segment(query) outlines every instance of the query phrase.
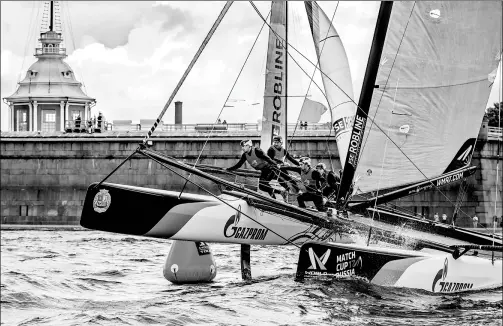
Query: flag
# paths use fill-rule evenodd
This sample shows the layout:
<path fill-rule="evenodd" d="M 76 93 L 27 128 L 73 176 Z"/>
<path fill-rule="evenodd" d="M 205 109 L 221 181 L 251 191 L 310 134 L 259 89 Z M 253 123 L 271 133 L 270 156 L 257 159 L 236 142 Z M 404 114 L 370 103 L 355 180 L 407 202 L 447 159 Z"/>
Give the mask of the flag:
<path fill-rule="evenodd" d="M 322 103 L 310 100 L 306 98 L 303 104 L 298 120 L 301 121 L 311 122 L 316 123 L 320 121 L 322 114 L 324 114 L 327 110 L 327 109 Z"/>

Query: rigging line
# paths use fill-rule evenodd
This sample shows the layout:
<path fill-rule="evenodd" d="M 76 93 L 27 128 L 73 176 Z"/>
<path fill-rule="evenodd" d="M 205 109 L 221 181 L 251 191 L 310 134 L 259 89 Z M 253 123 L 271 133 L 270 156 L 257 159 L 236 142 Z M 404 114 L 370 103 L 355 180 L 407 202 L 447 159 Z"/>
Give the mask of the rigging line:
<path fill-rule="evenodd" d="M 357 105 L 357 109 L 358 109 L 372 122 L 366 137 L 365 143 L 363 144 L 362 149 L 360 153 L 360 157 L 362 155 L 370 134 L 372 130 L 372 125 L 375 125 L 396 147 L 418 171 L 424 176 L 426 180 L 430 180 L 422 171 L 403 151 L 384 131 L 374 120 L 384 94 L 384 91 L 383 91 L 379 100 L 374 117 L 370 117 L 369 115 L 364 113 L 362 109 Z M 399 50 L 404 38 L 407 29 L 413 12 L 415 7 L 415 1 L 414 3 L 405 28 L 395 56 L 389 73 L 386 81 L 385 88 L 387 85 L 397 57 Z M 449 203 L 454 204 L 434 183 L 430 181 L 430 182 L 434 187 Z M 342 92 L 344 92 L 341 88 L 330 79 Z M 462 210 L 459 210 L 466 216 L 470 216 Z"/>
<path fill-rule="evenodd" d="M 150 137 L 157 127 L 169 106 L 173 100 L 178 91 L 184 82 L 189 73 L 192 69 L 199 57 L 208 43 L 233 2 L 234 1 L 227 1 L 213 25 L 200 46 L 198 50 L 192 59 L 189 65 L 170 96 L 170 97 L 164 106 L 158 117 L 151 128 L 146 135 L 143 140 L 143 145 L 145 145 Z"/>
<path fill-rule="evenodd" d="M 288 47 L 291 48 L 313 66 L 320 71 L 321 74 L 326 77 L 348 98 L 352 102 L 358 107 L 358 105 L 346 92 L 336 83 L 325 73 L 315 64 L 303 54 L 292 45 L 288 42 Z M 283 43 L 287 44 L 287 43 L 284 38 L 283 38 L 274 31 L 270 25 L 266 23 L 276 36 L 277 37 L 283 41 Z M 251 5 L 252 5 L 259 16 L 264 22 L 265 20 L 260 12 L 256 6 L 250 1 Z"/>
<path fill-rule="evenodd" d="M 321 74 L 325 76 L 329 80 L 344 94 L 355 104 L 357 109 L 361 111 L 365 115 L 367 119 L 371 120 L 372 124 L 376 126 L 396 147 L 419 172 L 424 176 L 426 180 L 430 180 L 419 168 L 403 151 L 391 138 L 387 137 L 387 135 L 381 127 L 376 123 L 372 117 L 368 116 L 368 114 L 363 111 L 353 99 L 347 95 L 344 90 L 327 75 L 320 69 L 318 68 Z M 318 67 L 295 48 L 295 47 L 290 44 L 287 44 L 298 53 L 306 60 L 312 65 Z M 261 19 L 265 21 L 263 17 L 254 4 L 250 2 Z M 433 182 L 430 182 L 448 201 L 452 203 L 447 197 L 447 196 L 440 191 L 437 186 L 434 185 Z M 277 37 L 285 41 L 285 40 L 280 36 L 268 25 L 270 29 L 275 33 Z"/>
<path fill-rule="evenodd" d="M 329 155 L 330 166 L 332 171 L 334 170 L 332 156 L 330 149 L 329 139 L 330 139 L 332 129 L 333 117 L 333 110 L 338 106 L 351 101 L 347 101 L 337 105 L 333 108 L 330 108 L 331 124 L 330 122 L 329 130 L 329 134 L 326 139 L 327 147 L 326 147 L 328 151 Z M 340 2 L 338 1 L 332 18 L 330 22 L 331 26 L 333 23 L 334 18 L 335 20 L 335 15 L 336 13 Z M 328 39 L 328 34 L 330 30 L 330 26 L 327 30 L 327 32 L 326 36 L 324 40 Z M 320 52 L 320 57 L 326 43 L 325 41 L 322 48 Z M 328 106 L 330 107 L 330 105 L 326 96 L 326 94 L 324 94 L 325 97 L 327 101 Z M 314 73 L 316 72 L 316 68 L 315 69 L 312 76 L 314 79 Z M 318 62 L 317 65 L 319 64 L 320 58 L 318 58 Z M 310 86 L 309 84 L 308 91 Z M 306 95 L 307 97 L 307 93 L 306 91 Z"/>
<path fill-rule="evenodd" d="M 133 157 L 132 156 L 138 153 L 140 147 L 139 147 L 134 151 L 123 161 L 111 172 L 102 180 L 92 188 L 95 189 L 101 185 L 104 182 L 113 174 L 123 165 L 129 160 Z"/>
<path fill-rule="evenodd" d="M 301 66 L 289 52 L 287 52 L 287 53 L 294 62 L 308 78 L 310 76 Z M 295 134 L 298 126 L 299 126 L 299 121 L 297 120 L 291 139 L 288 145 L 287 150 L 288 151 L 292 145 L 292 141 Z M 320 91 L 328 102 L 328 100 L 325 93 L 317 83 L 311 78 L 310 84 L 312 82 Z M 327 137 L 327 143 L 330 136 L 331 135 L 332 127 L 330 127 L 329 135 Z M 330 109 L 330 113 L 332 116 L 332 112 Z M 307 97 L 307 93 L 304 97 L 305 98 Z M 331 155 L 330 157 L 329 155 L 330 159 L 331 161 Z M 329 150 L 328 146 L 327 144 L 327 147 Z"/>
<path fill-rule="evenodd" d="M 278 173 L 278 177 L 276 180 L 276 182 L 279 178 L 279 175 L 288 175 L 290 176 L 288 172 L 285 172 L 281 171 L 278 167 L 277 171 L 272 171 Z M 316 191 L 317 189 L 318 188 L 307 185 L 303 185 L 305 186 L 307 190 Z M 259 180 L 259 184 L 261 184 L 260 182 L 265 185 L 269 184 L 269 181 L 265 182 L 266 181 L 260 181 L 260 178 Z M 301 169 L 301 173 L 300 171 L 299 175 L 302 175 L 302 169 L 299 167 Z M 292 180 L 295 181 L 296 183 L 296 180 Z M 287 191 L 289 190 L 287 189 L 286 189 Z"/>
<path fill-rule="evenodd" d="M 405 86 L 398 88 L 401 89 L 405 90 L 412 89 L 438 89 L 450 87 L 461 86 L 469 85 L 487 81 L 487 76 L 483 76 L 485 77 L 480 77 L 476 79 L 473 79 L 469 81 L 452 84 L 445 85 L 441 85 L 421 86 L 422 87 L 414 86 Z M 387 89 L 387 85 L 382 86 L 383 91 Z M 381 87 L 378 88 L 381 89 Z"/>
<path fill-rule="evenodd" d="M 139 147 L 140 147 L 139 151 L 147 153 L 151 156 L 156 157 L 160 160 L 170 165 L 185 171 L 190 172 L 201 177 L 233 189 L 237 188 L 241 191 L 247 194 L 258 198 L 268 203 L 273 203 L 279 207 L 286 207 L 283 203 L 276 201 L 273 202 L 269 197 L 251 190 L 236 186 L 234 183 L 214 176 L 197 169 L 190 167 L 190 166 L 180 162 L 174 158 L 149 149 L 140 144 Z M 304 214 L 299 220 L 305 223 L 312 224 L 316 222 L 323 223 L 323 225 L 327 224 L 330 226 L 322 226 L 326 228 L 336 226 L 345 225 L 345 223 L 336 219 L 332 220 L 328 220 L 318 214 L 315 214 L 306 210 L 298 208 L 297 206 L 289 205 L 287 206 L 295 213 L 300 211 Z"/>
<path fill-rule="evenodd" d="M 394 65 L 398 56 L 399 51 L 402 44 L 410 22 L 415 6 L 416 2 L 414 2 L 405 27 L 403 33 L 391 66 L 390 71 L 388 75 L 382 92 L 378 102 L 376 108 L 374 115 L 371 120 L 371 124 L 369 128 L 369 132 L 366 135 L 365 141 L 362 146 L 358 160 L 360 159 L 362 155 L 368 140 L 374 124 L 374 120 L 376 116 L 380 106 L 383 97 L 391 75 L 393 71 Z M 424 175 L 417 166 L 416 168 Z M 396 93 L 396 88 L 395 91 Z"/>
<path fill-rule="evenodd" d="M 321 71 L 320 59 L 324 49 L 326 42 L 323 42 L 322 48 L 320 52 L 319 57 L 317 54 L 317 62 L 314 70 L 310 77 L 310 81 L 307 88 L 304 98 L 304 102 L 305 102 L 311 86 L 313 82 L 314 76 L 317 70 L 318 65 L 320 65 L 320 69 Z M 339 5 L 339 1 L 338 1 L 331 20 L 330 23 L 331 24 L 327 29 L 324 41 L 326 39 L 330 31 L 330 27 L 332 24 Z M 322 93 L 327 101 L 328 106 L 330 109 L 331 121 L 333 121 L 332 114 L 332 108 L 330 108 L 330 104 L 326 95 L 322 90 Z M 298 123 L 296 123 L 291 139 L 293 140 L 297 129 Z M 288 151 L 292 145 L 292 141 L 290 141 L 287 150 Z M 313 1 L 316 6 L 319 7 L 315 0 Z M 295 63 L 303 70 L 298 63 L 294 60 Z M 298 122 L 302 109 L 298 116 L 297 120 Z M 321 91 L 321 90 L 319 86 L 315 84 Z M 330 134 L 332 128 L 330 126 Z M 328 144 L 328 137 L 327 142 Z"/>
<path fill-rule="evenodd" d="M 287 53 L 294 62 L 301 70 L 307 77 L 311 78 L 312 83 L 318 88 L 325 98 L 326 100 L 327 98 L 325 93 L 321 88 L 310 76 L 302 67 L 292 55 L 291 53 L 287 52 Z M 305 98 L 308 96 L 302 96 Z M 289 144 L 289 146 L 288 149 L 290 146 Z M 294 132 L 295 134 L 295 131 Z"/>
<path fill-rule="evenodd" d="M 144 155 L 148 157 L 170 171 L 194 185 L 208 194 L 234 210 L 247 217 L 251 220 L 263 227 L 267 229 L 288 243 L 292 244 L 300 249 L 300 246 L 289 240 L 284 237 L 270 228 L 266 226 L 250 216 L 234 207 L 205 188 L 202 185 L 198 184 L 184 176 L 162 162 L 151 156 L 148 153 L 140 152 Z"/>
<path fill-rule="evenodd" d="M 496 170 L 495 191 L 494 216 L 496 218 L 493 222 L 493 233 L 496 233 L 497 215 L 497 201 L 498 191 L 499 169 L 499 165 L 501 152 L 500 151 L 500 146 L 503 141 L 503 131 L 501 128 L 501 114 L 503 102 L 502 101 L 503 75 L 503 20 L 500 20 L 501 24 L 500 33 L 500 62 L 499 66 L 500 70 L 499 100 L 498 119 L 498 127 L 501 134 L 501 140 L 499 134 L 497 137 L 498 146 L 497 153 L 498 153 L 497 158 Z M 502 16 L 503 19 L 503 2 L 501 2 Z M 501 218 L 503 219 L 503 204 Z M 493 237 L 493 246 L 495 245 L 494 240 L 494 234 Z M 494 250 L 493 252 L 493 265 L 494 263 Z M 500 223 L 503 223 L 501 220 Z"/>
<path fill-rule="evenodd" d="M 221 115 L 224 109 L 226 104 L 230 97 L 237 83 L 252 52 L 257 42 L 265 24 L 263 24 L 250 50 L 241 68 L 230 91 L 229 92 L 227 97 L 217 117 L 217 119 L 213 125 L 212 128 L 209 133 L 197 158 L 193 166 L 194 167 L 196 166 L 204 150 L 204 149 L 208 142 L 210 137 L 213 132 L 217 122 Z M 182 194 L 184 190 L 187 183 L 187 181 L 186 181 L 182 188 L 181 192 L 180 190 L 179 199 Z M 189 174 L 189 178 L 193 174 Z M 271 10 L 268 15 L 268 17 L 271 12 Z"/>
<path fill-rule="evenodd" d="M 380 185 L 383 175 L 384 166 L 386 155 L 388 143 L 388 139 L 386 139 L 384 150 L 384 153 L 381 166 L 381 171 L 380 178 L 379 178 L 377 190 L 374 203 L 374 210 L 372 214 L 372 221 L 374 220 L 375 214 L 375 210 L 377 207 L 377 197 L 379 196 L 380 186 Z M 396 102 L 396 98 L 398 87 L 399 79 L 398 77 L 396 84 L 394 99 L 393 104 L 392 113 L 393 113 L 393 109 L 395 108 Z M 390 120 L 389 124 L 390 126 L 393 118 L 393 114 L 392 114 L 390 114 Z M 391 131 L 389 128 L 388 132 L 388 136 Z"/>
<path fill-rule="evenodd" d="M 330 152 L 330 146 L 329 141 L 331 136 L 332 126 L 330 124 L 329 133 L 326 139 L 326 143 L 327 143 L 326 147 L 329 155 L 329 159 L 330 163 L 331 171 L 334 171 L 335 174 L 333 163 L 331 150 Z"/>
<path fill-rule="evenodd" d="M 259 16 L 269 28 L 276 36 L 279 39 L 285 44 L 293 49 L 306 60 L 317 69 L 324 75 L 326 76 L 320 69 L 305 56 L 292 45 L 288 42 L 275 31 L 272 28 L 267 22 L 262 15 L 258 9 L 253 3 L 252 1 L 249 1 L 252 6 Z M 289 51 L 286 51 L 287 53 L 290 57 L 309 78 L 310 75 L 306 73 L 302 67 L 300 65 L 293 57 Z M 347 94 L 334 82 L 327 76 L 343 93 L 347 96 Z M 326 96 L 319 86 L 313 81 L 313 82 L 318 88 L 326 98 Z M 298 121 L 293 132 L 294 135 L 298 125 Z M 290 145 L 286 146 L 289 150 L 290 146 Z"/>

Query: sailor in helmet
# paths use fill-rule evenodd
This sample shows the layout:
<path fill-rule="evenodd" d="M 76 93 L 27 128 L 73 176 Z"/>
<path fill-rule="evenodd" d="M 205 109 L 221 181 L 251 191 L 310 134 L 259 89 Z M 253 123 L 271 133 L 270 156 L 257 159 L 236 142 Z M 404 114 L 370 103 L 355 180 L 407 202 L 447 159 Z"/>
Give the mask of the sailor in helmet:
<path fill-rule="evenodd" d="M 259 178 L 259 189 L 268 193 L 271 197 L 275 199 L 274 192 L 272 188 L 269 183 L 276 175 L 277 168 L 276 163 L 259 148 L 257 147 L 253 147 L 253 144 L 251 140 L 243 140 L 240 144 L 242 148 L 243 153 L 239 161 L 234 165 L 225 169 L 228 171 L 236 170 L 242 166 L 246 161 L 255 169 L 261 171 L 261 174 Z"/>
<path fill-rule="evenodd" d="M 300 171 L 301 181 L 305 188 L 305 192 L 301 191 L 297 199 L 300 208 L 306 208 L 305 201 L 312 201 L 316 207 L 318 211 L 325 212 L 328 210 L 323 203 L 322 190 L 323 185 L 325 182 L 325 180 L 320 172 L 315 169 L 311 168 L 311 159 L 308 157 L 304 157 L 300 159 Z"/>
<path fill-rule="evenodd" d="M 330 204 L 330 200 L 334 198 L 337 194 L 339 188 L 340 182 L 340 177 L 338 172 L 337 174 L 333 171 L 327 171 L 326 166 L 324 163 L 321 162 L 316 165 L 316 170 L 321 174 L 323 178 L 326 182 L 322 185 L 323 187 L 322 193 L 328 202 L 327 206 L 334 206 Z"/>
<path fill-rule="evenodd" d="M 279 170 L 278 181 L 280 185 L 288 191 L 289 187 L 287 182 L 290 182 L 294 191 L 294 193 L 298 193 L 299 189 L 296 183 L 291 177 L 288 173 L 289 166 L 286 160 L 288 160 L 296 166 L 300 166 L 300 163 L 292 157 L 289 153 L 283 146 L 282 137 L 278 135 L 273 137 L 273 142 L 269 149 L 268 148 L 267 154 L 275 163 L 280 165 Z"/>

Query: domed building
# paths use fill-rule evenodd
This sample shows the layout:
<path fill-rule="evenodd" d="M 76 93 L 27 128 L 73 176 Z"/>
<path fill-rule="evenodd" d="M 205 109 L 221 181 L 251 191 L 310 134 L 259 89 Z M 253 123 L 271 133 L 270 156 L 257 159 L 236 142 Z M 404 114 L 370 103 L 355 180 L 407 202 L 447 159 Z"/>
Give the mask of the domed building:
<path fill-rule="evenodd" d="M 48 132 L 70 130 L 81 130 L 85 129 L 85 123 L 91 116 L 91 107 L 95 105 L 96 100 L 86 95 L 81 88 L 81 83 L 77 81 L 71 67 L 63 60 L 66 56 L 66 49 L 60 46 L 63 41 L 62 34 L 53 30 L 53 3 L 51 0 L 50 21 L 49 30 L 40 34 L 40 41 L 42 48 L 35 48 L 35 56 L 38 60 L 28 69 L 25 78 L 19 82 L 16 92 L 3 100 L 9 105 L 9 131 L 37 131 Z"/>

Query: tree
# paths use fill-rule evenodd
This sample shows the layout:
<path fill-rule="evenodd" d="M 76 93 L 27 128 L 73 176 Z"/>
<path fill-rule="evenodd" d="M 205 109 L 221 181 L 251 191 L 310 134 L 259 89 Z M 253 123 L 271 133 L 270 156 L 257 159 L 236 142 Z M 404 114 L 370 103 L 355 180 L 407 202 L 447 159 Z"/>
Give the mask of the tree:
<path fill-rule="evenodd" d="M 486 109 L 485 117 L 489 120 L 488 124 L 489 126 L 498 127 L 503 127 L 503 109 L 502 111 L 503 106 L 503 102 L 499 102 L 501 103 L 494 103 L 494 107 L 490 107 Z M 500 123 L 498 126 L 498 118 Z"/>

